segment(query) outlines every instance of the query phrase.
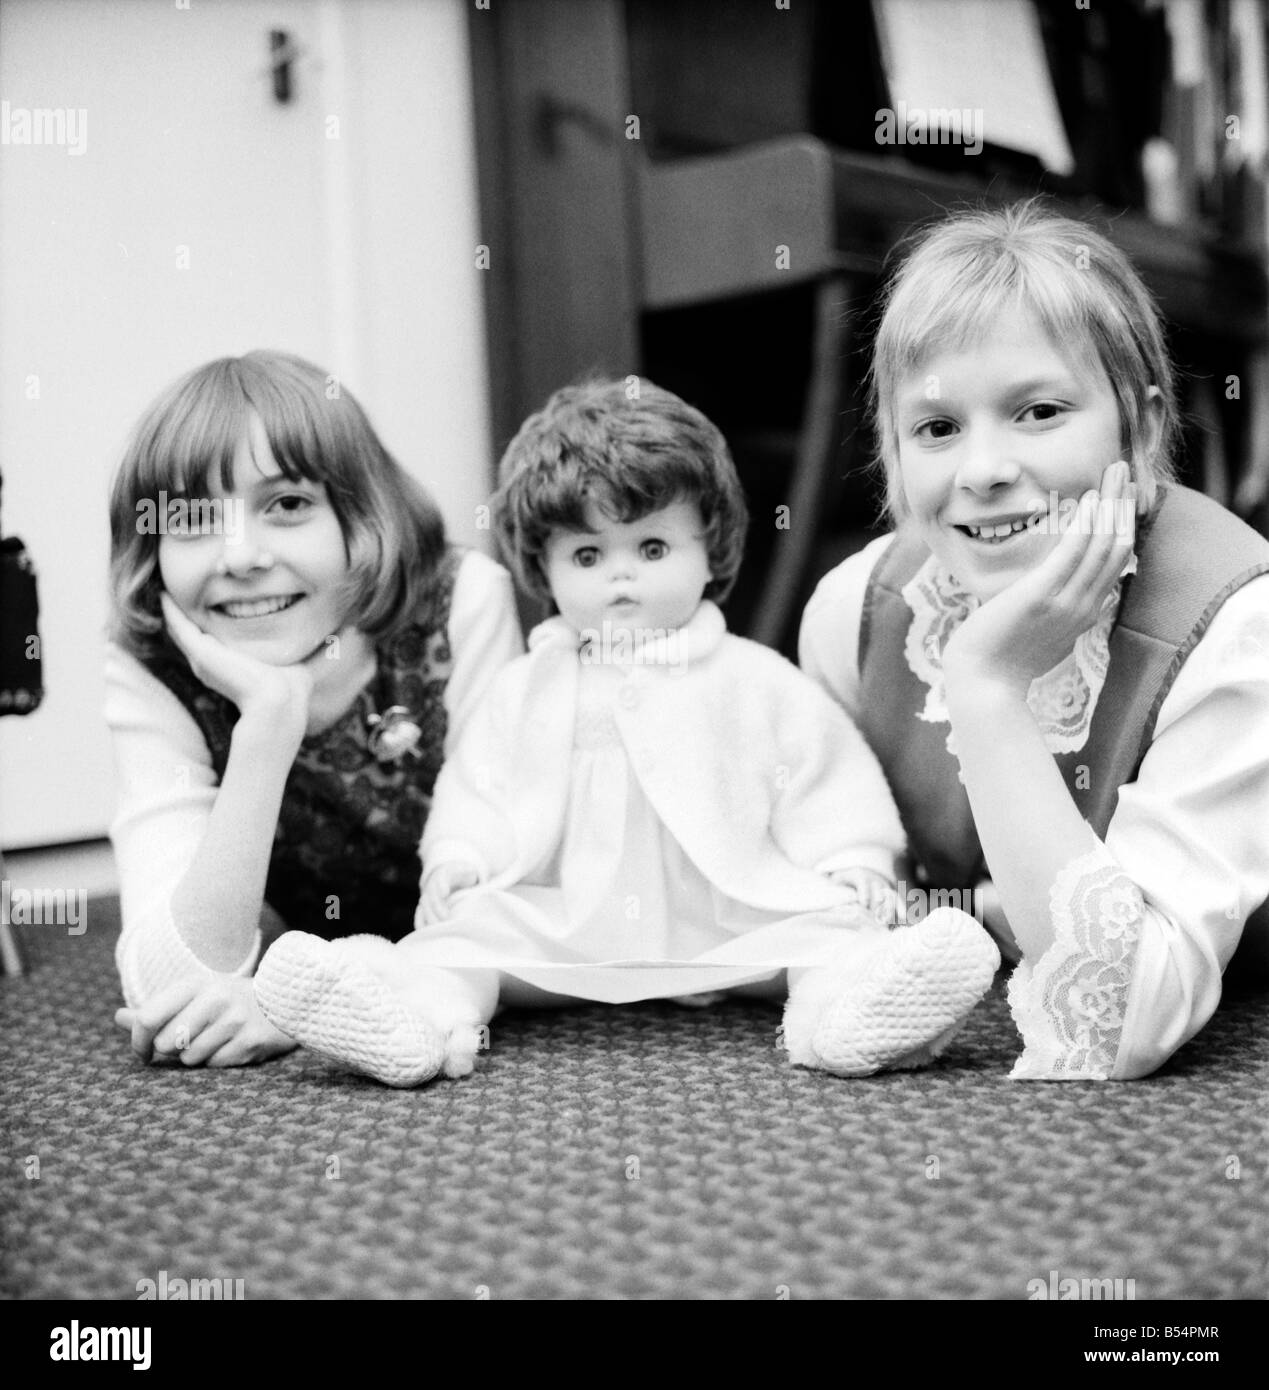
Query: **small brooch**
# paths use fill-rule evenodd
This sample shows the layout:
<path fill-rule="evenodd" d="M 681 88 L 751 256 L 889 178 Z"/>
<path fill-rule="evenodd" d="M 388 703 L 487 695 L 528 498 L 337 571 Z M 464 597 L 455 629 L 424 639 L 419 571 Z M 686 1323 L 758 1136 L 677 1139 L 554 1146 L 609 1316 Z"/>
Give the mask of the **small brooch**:
<path fill-rule="evenodd" d="M 411 717 L 408 708 L 399 705 L 390 707 L 381 714 L 371 714 L 366 718 L 369 726 L 368 747 L 375 759 L 383 763 L 396 762 L 409 752 L 418 758 L 422 756 L 417 746 L 422 736 L 422 729 Z"/>

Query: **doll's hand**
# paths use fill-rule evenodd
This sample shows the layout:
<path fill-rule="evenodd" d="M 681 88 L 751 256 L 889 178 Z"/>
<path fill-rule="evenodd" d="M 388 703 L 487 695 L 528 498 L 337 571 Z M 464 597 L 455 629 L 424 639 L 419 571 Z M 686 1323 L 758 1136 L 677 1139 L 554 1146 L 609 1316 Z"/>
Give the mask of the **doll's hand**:
<path fill-rule="evenodd" d="M 138 1009 L 121 1008 L 115 1015 L 116 1024 L 130 1033 L 133 1050 L 145 1062 L 217 1067 L 228 1067 L 260 1062 L 293 1050 L 297 1044 L 267 1021 L 257 1004 L 251 979 L 221 976 L 206 982 L 182 982 L 163 990 Z"/>
<path fill-rule="evenodd" d="M 1053 668 L 1071 652 L 1077 638 L 1095 624 L 1132 551 L 1135 536 L 1136 490 L 1126 463 L 1120 461 L 1105 470 L 1100 493 L 1087 491 L 1066 523 L 1067 529 L 1040 564 L 976 609 L 950 638 L 943 652 L 943 670 L 949 703 L 966 687 L 984 681 L 1008 687 L 1025 698 L 1032 681 Z"/>
<path fill-rule="evenodd" d="M 204 632 L 180 610 L 169 594 L 163 593 L 160 600 L 167 631 L 188 661 L 194 675 L 206 686 L 230 700 L 245 718 L 260 714 L 282 721 L 288 729 L 295 729 L 301 739 L 306 726 L 314 679 L 310 663 L 274 666 L 234 650 L 216 638 Z"/>
<path fill-rule="evenodd" d="M 452 862 L 439 865 L 427 874 L 423 883 L 420 898 L 420 911 L 424 922 L 429 924 L 446 920 L 450 914 L 450 900 L 453 894 L 462 889 L 476 886 L 480 881 L 480 875 L 475 866 L 461 862 Z"/>
<path fill-rule="evenodd" d="M 854 892 L 858 905 L 887 926 L 895 925 L 898 909 L 898 898 L 895 884 L 889 879 L 873 870 L 860 867 L 835 870 L 829 875 L 832 881 L 850 892 Z"/>

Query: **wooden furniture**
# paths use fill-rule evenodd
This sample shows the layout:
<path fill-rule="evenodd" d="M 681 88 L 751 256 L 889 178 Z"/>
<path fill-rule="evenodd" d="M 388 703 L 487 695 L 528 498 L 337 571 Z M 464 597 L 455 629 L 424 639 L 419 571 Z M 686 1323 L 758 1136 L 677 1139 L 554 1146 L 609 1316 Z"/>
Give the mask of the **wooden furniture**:
<path fill-rule="evenodd" d="M 517 0 L 471 16 L 483 206 L 492 258 L 488 307 L 496 445 L 556 386 L 587 371 L 645 372 L 713 414 L 732 443 L 755 512 L 749 551 L 729 620 L 746 634 L 789 651 L 802 603 L 820 570 L 867 537 L 878 519 L 859 394 L 869 313 L 886 257 L 905 231 L 960 204 L 1007 202 L 1057 184 L 1059 206 L 1097 222 L 1133 258 L 1175 326 L 1182 364 L 1198 374 L 1197 413 L 1211 428 L 1196 483 L 1229 501 L 1269 419 L 1265 256 L 1206 227 L 1166 228 L 1010 158 L 922 165 L 891 150 L 842 148 L 811 128 L 816 124 L 851 139 L 876 97 L 876 55 L 844 29 L 843 11 L 804 0 L 787 12 L 657 0 Z M 824 38 L 864 92 L 854 105 L 825 82 L 817 41 Z M 1099 157 L 1098 185 L 1131 193 L 1130 159 Z M 1240 401 L 1232 411 L 1221 392 L 1230 376 L 1240 379 Z M 1100 148 L 1083 125 L 1072 139 L 1078 153 Z"/>

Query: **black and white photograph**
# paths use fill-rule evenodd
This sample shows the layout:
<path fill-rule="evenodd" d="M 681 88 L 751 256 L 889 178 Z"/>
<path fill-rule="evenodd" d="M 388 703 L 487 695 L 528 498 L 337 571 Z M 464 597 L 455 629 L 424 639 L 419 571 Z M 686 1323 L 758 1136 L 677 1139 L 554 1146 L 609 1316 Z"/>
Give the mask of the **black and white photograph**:
<path fill-rule="evenodd" d="M 322 1370 L 324 1341 L 397 1302 L 847 1302 L 853 1338 L 899 1370 L 961 1363 L 1008 1303 L 1062 1302 L 1024 1324 L 1057 1373 L 1096 1363 L 1251 1365 L 1251 1309 L 1269 1290 L 1269 0 L 0 0 L 0 1297 L 15 1304 L 19 1365 L 83 1362 L 170 1375 L 229 1355 L 216 1330 L 289 1328 L 275 1365 Z"/>

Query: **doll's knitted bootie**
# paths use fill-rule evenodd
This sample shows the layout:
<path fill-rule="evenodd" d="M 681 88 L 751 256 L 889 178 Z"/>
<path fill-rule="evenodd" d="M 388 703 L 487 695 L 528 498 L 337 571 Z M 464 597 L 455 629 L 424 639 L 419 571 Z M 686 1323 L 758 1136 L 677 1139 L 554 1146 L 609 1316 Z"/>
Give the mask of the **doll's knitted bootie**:
<path fill-rule="evenodd" d="M 307 1048 L 393 1087 L 412 1087 L 432 1079 L 442 1071 L 458 1076 L 472 1069 L 470 1058 L 464 1070 L 450 1070 L 447 1036 L 411 1012 L 367 963 L 377 949 L 392 949 L 385 939 L 360 937 L 329 941 L 308 933 L 293 931 L 283 934 L 266 953 L 254 977 L 255 993 L 262 1010 L 274 1025 Z M 461 1068 L 462 1058 L 452 1059 Z"/>
<path fill-rule="evenodd" d="M 914 1068 L 928 1063 L 943 1050 L 991 984 L 1001 959 L 994 941 L 972 917 L 953 908 L 940 908 L 918 923 L 878 937 L 854 968 L 810 970 L 790 994 L 782 1031 L 791 1062 L 848 1077 L 868 1076 L 882 1070 Z"/>

